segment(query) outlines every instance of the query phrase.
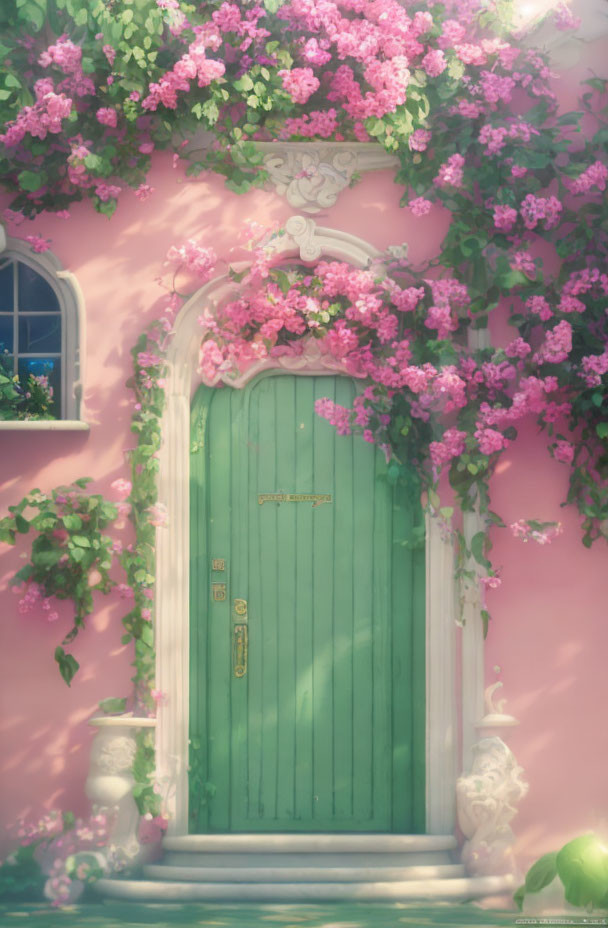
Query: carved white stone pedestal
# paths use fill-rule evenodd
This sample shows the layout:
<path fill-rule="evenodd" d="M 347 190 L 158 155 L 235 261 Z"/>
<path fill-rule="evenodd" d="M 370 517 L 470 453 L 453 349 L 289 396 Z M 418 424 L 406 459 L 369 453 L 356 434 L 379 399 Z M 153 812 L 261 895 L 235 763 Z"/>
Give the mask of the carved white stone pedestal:
<path fill-rule="evenodd" d="M 516 868 L 512 848 L 514 836 L 509 824 L 517 812 L 517 805 L 527 793 L 528 785 L 522 778 L 523 771 L 510 749 L 498 734 L 518 723 L 516 719 L 502 712 L 504 699 L 495 706 L 493 700 L 494 692 L 502 683 L 495 683 L 485 691 L 487 715 L 475 726 L 483 737 L 473 745 L 471 772 L 457 780 L 457 809 L 459 825 L 466 839 L 462 852 L 462 860 L 469 874 L 473 876 L 515 874 Z"/>
<path fill-rule="evenodd" d="M 109 839 L 106 851 L 112 858 L 126 863 L 134 862 L 140 851 L 138 836 L 139 813 L 132 792 L 134 781 L 132 771 L 136 748 L 136 734 L 138 730 L 155 727 L 156 719 L 123 716 L 94 718 L 88 723 L 98 729 L 91 748 L 90 770 L 85 785 L 86 794 L 93 804 L 94 813 L 107 815 L 110 825 Z"/>

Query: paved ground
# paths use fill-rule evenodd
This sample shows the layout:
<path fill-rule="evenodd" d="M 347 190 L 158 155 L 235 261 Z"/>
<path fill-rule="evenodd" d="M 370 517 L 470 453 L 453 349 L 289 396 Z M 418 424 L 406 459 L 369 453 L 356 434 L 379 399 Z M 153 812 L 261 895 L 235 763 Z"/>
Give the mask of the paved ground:
<path fill-rule="evenodd" d="M 397 904 L 385 905 L 342 903 L 319 905 L 279 905 L 155 904 L 107 902 L 78 905 L 60 910 L 41 904 L 0 904 L 0 927 L 5 928 L 74 928 L 121 928 L 126 925 L 142 928 L 202 928 L 312 928 L 425 928 L 443 926 L 454 928 L 497 928 L 501 926 L 515 926 L 518 912 L 486 911 L 472 904 Z"/>

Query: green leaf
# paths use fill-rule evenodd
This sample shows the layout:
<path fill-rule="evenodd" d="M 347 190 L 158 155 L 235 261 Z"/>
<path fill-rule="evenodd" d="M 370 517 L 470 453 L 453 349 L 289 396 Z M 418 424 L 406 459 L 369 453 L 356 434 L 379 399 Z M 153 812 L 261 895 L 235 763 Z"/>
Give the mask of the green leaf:
<path fill-rule="evenodd" d="M 71 531 L 76 531 L 82 528 L 83 524 L 81 519 L 78 515 L 74 514 L 67 514 L 61 518 L 65 527 L 65 528 Z"/>
<path fill-rule="evenodd" d="M 73 678 L 79 668 L 79 664 L 72 655 L 66 654 L 62 647 L 58 646 L 55 651 L 54 657 L 59 666 L 60 674 L 69 687 Z"/>
<path fill-rule="evenodd" d="M 236 90 L 240 92 L 247 92 L 253 89 L 254 83 L 250 76 L 246 72 L 242 77 L 232 83 Z"/>
<path fill-rule="evenodd" d="M 525 892 L 530 893 L 538 892 L 551 883 L 557 873 L 557 852 L 551 852 L 544 855 L 536 861 L 528 871 L 525 878 Z"/>
<path fill-rule="evenodd" d="M 521 885 L 516 891 L 513 895 L 513 899 L 520 912 L 523 907 L 523 902 L 525 895 L 525 885 Z"/>
<path fill-rule="evenodd" d="M 26 534 L 29 530 L 30 524 L 24 517 L 19 514 L 15 515 L 15 525 L 19 533 Z"/>
<path fill-rule="evenodd" d="M 484 531 L 480 531 L 473 536 L 470 546 L 472 555 L 479 565 L 488 568 L 492 566 L 490 561 L 485 557 L 484 552 L 486 541 L 486 534 Z"/>
<path fill-rule="evenodd" d="M 557 872 L 564 886 L 566 901 L 572 905 L 581 907 L 589 905 L 599 906 L 606 894 L 608 883 L 608 852 L 596 835 L 590 834 L 575 839 L 564 846 L 558 853 L 556 859 Z"/>
<path fill-rule="evenodd" d="M 100 710 L 108 715 L 117 715 L 125 712 L 127 702 L 126 698 L 106 698 L 98 703 Z"/>
<path fill-rule="evenodd" d="M 596 432 L 598 436 L 602 439 L 608 437 L 608 422 L 601 422 L 596 425 Z"/>
<path fill-rule="evenodd" d="M 37 173 L 27 170 L 19 172 L 18 181 L 21 188 L 30 192 L 36 191 L 46 183 L 46 174 L 43 172 Z"/>
<path fill-rule="evenodd" d="M 88 537 L 81 535 L 73 535 L 71 541 L 76 545 L 82 548 L 91 548 L 91 543 Z"/>
<path fill-rule="evenodd" d="M 268 12 L 272 13 L 276 13 L 284 4 L 287 0 L 264 0 L 264 6 Z"/>

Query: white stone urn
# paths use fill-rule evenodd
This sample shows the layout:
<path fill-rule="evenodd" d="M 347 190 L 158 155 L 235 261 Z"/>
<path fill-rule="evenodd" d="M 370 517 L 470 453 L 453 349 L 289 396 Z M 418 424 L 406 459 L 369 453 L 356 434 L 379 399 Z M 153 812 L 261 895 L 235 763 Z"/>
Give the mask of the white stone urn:
<path fill-rule="evenodd" d="M 90 720 L 89 724 L 97 729 L 91 748 L 90 769 L 85 785 L 85 793 L 92 802 L 94 813 L 107 815 L 109 823 L 109 838 L 106 852 L 112 860 L 126 864 L 135 862 L 140 852 L 138 836 L 139 812 L 132 793 L 134 782 L 132 770 L 136 751 L 136 733 L 143 729 L 156 727 L 156 719 L 125 715 L 97 717 Z"/>
<path fill-rule="evenodd" d="M 517 871 L 512 849 L 514 836 L 509 823 L 517 813 L 517 806 L 529 789 L 523 778 L 523 769 L 518 765 L 512 752 L 500 735 L 518 723 L 514 717 L 503 713 L 504 699 L 494 705 L 494 692 L 503 685 L 498 682 L 487 688 L 485 696 L 487 714 L 475 725 L 482 736 L 472 748 L 473 760 L 470 772 L 457 780 L 457 805 L 458 823 L 466 839 L 462 851 L 462 861 L 470 875 L 477 876 L 509 874 L 515 876 Z"/>

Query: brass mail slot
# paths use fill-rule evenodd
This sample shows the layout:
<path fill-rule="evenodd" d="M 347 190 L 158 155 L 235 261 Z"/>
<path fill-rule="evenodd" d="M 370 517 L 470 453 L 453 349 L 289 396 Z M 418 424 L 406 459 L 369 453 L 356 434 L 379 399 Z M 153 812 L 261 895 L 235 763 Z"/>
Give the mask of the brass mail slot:
<path fill-rule="evenodd" d="M 212 583 L 212 596 L 214 601 L 226 601 L 226 583 Z"/>
<path fill-rule="evenodd" d="M 326 503 L 332 502 L 332 496 L 329 494 L 290 494 L 279 493 L 275 494 L 258 494 L 258 502 L 261 506 L 266 502 L 312 502 L 314 507 Z"/>

